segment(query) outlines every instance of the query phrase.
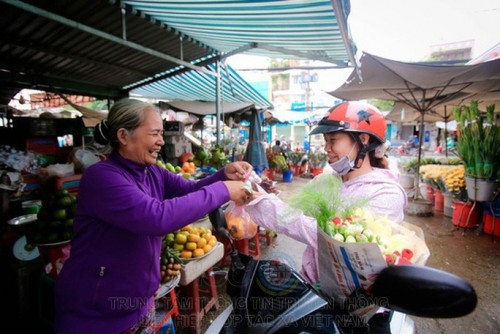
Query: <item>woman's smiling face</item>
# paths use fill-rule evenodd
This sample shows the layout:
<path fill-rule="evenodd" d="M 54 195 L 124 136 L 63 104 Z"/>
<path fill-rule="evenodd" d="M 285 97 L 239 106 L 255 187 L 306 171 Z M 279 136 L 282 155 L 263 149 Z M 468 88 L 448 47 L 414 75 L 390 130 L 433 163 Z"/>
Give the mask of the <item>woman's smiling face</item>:
<path fill-rule="evenodd" d="M 353 148 L 355 145 L 355 141 L 348 133 L 340 131 L 336 131 L 338 132 L 326 133 L 324 134 L 325 146 L 325 150 L 327 153 L 329 163 L 332 163 L 340 159 L 349 154 L 349 160 L 353 160 L 357 153 L 357 147 Z"/>
<path fill-rule="evenodd" d="M 118 137 L 121 143 L 120 148 L 120 153 L 123 157 L 138 163 L 148 165 L 155 164 L 159 153 L 164 144 L 163 133 L 163 122 L 158 112 L 151 108 L 145 111 L 144 119 L 141 125 L 132 132 L 122 129 L 118 130 Z"/>

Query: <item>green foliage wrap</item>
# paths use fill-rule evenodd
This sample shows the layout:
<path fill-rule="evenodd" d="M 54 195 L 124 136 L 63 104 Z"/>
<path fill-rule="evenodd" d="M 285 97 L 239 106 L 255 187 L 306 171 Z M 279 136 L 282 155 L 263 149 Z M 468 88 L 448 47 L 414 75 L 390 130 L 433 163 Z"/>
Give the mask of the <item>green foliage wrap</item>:
<path fill-rule="evenodd" d="M 358 208 L 365 207 L 368 203 L 367 199 L 352 199 L 341 196 L 342 180 L 338 177 L 331 174 L 320 174 L 307 184 L 300 190 L 290 197 L 289 202 L 290 206 L 300 210 L 306 215 L 316 219 L 320 228 L 329 234 L 327 220 L 337 217 L 344 219 L 353 215 L 354 211 Z"/>

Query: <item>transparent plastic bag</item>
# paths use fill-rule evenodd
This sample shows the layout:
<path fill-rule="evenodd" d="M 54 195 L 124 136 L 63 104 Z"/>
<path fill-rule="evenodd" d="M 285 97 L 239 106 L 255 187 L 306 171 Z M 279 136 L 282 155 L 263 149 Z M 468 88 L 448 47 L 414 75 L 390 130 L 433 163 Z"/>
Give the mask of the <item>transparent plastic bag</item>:
<path fill-rule="evenodd" d="M 249 239 L 254 237 L 258 230 L 257 224 L 250 218 L 249 214 L 245 211 L 245 206 L 237 205 L 233 202 L 231 202 L 224 212 L 228 230 L 232 238 L 235 240 Z"/>

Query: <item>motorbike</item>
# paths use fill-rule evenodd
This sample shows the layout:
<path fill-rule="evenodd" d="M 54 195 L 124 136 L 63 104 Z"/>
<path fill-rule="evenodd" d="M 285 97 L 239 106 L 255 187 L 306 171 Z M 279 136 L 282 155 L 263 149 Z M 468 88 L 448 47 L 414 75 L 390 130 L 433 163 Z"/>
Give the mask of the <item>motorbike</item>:
<path fill-rule="evenodd" d="M 465 280 L 450 273 L 424 266 L 408 265 L 389 266 L 380 272 L 370 291 L 356 290 L 341 304 L 322 294 L 320 288 L 305 281 L 298 272 L 284 262 L 274 259 L 261 260 L 239 253 L 228 231 L 223 210 L 219 208 L 208 215 L 214 229 L 231 244 L 231 264 L 226 276 L 226 290 L 231 299 L 231 303 L 210 325 L 205 333 L 333 333 L 337 334 L 358 333 L 371 333 L 368 323 L 351 311 L 355 308 L 372 304 L 389 309 L 394 314 L 400 314 L 399 322 L 404 322 L 404 316 L 409 315 L 434 318 L 451 318 L 464 316 L 475 309 L 477 302 L 477 296 L 473 287 Z M 401 329 L 409 325 L 400 324 Z M 395 321 L 394 316 L 390 325 Z"/>

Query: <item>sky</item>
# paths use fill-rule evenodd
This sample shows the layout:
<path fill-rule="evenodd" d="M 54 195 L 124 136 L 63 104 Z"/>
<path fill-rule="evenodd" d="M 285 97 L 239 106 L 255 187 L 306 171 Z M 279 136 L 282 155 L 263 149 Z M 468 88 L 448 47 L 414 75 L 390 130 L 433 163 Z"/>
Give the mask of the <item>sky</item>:
<path fill-rule="evenodd" d="M 432 45 L 470 40 L 475 40 L 472 57 L 477 57 L 500 42 L 500 0 L 350 0 L 351 10 L 348 21 L 353 39 L 359 50 L 365 51 L 375 55 L 390 59 L 407 62 L 424 60 Z"/>

